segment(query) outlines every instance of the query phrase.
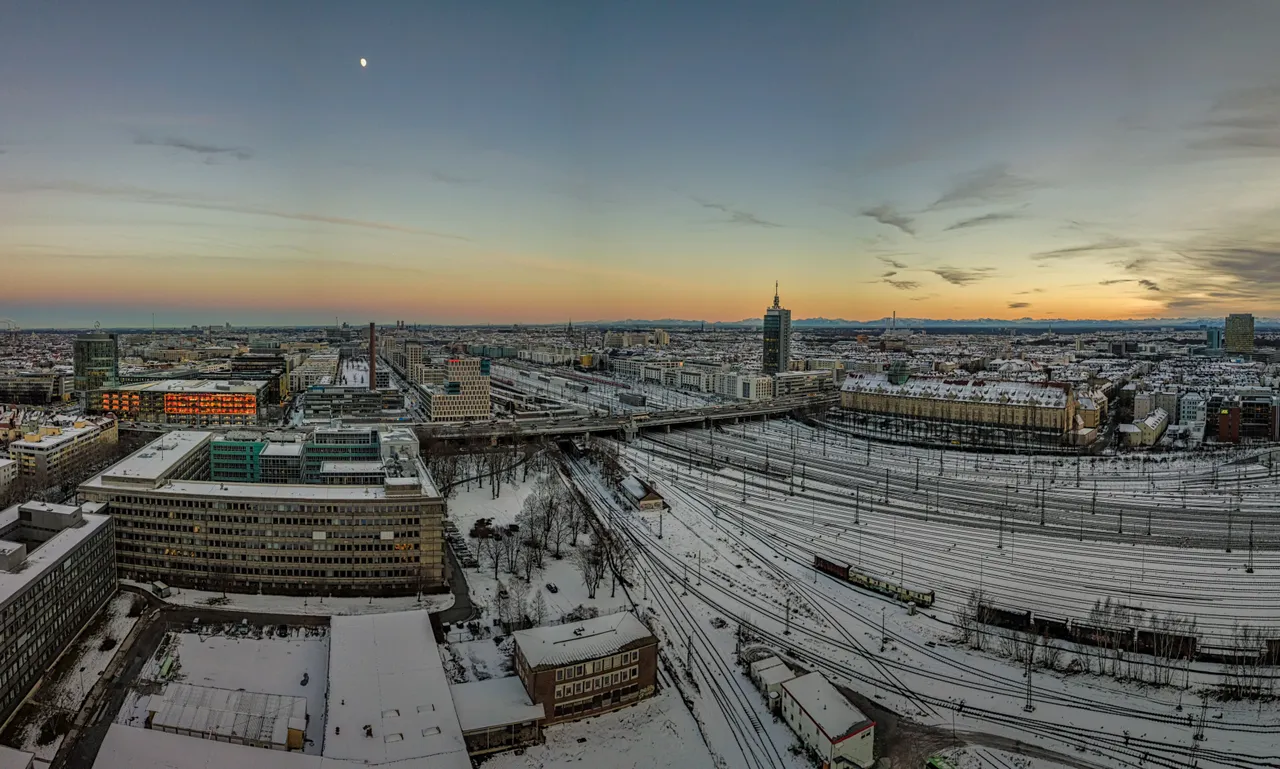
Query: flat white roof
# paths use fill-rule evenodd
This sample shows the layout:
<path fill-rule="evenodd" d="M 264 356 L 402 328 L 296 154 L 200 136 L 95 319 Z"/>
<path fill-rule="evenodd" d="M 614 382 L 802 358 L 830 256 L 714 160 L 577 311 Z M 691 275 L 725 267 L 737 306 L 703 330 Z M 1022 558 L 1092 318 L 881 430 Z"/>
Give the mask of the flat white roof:
<path fill-rule="evenodd" d="M 137 391 L 210 393 L 256 394 L 267 386 L 267 380 L 235 380 L 235 385 L 228 380 L 165 379 L 121 386 L 117 388 L 105 388 L 123 391 Z"/>
<path fill-rule="evenodd" d="M 294 751 L 272 750 L 118 724 L 112 724 L 93 764 L 93 769 L 209 769 L 228 767 L 239 769 L 368 769 L 362 762 L 333 759 Z M 462 764 L 423 761 L 405 761 L 396 765 L 394 769 L 462 769 Z"/>
<path fill-rule="evenodd" d="M 42 427 L 57 427 L 60 434 L 52 435 L 41 435 L 37 433 L 33 440 L 27 440 L 25 437 L 11 442 L 9 446 L 20 450 L 26 447 L 50 447 L 72 441 L 79 436 L 100 432 L 103 426 L 96 422 L 90 421 L 80 427 L 57 425 L 42 425 Z"/>
<path fill-rule="evenodd" d="M 224 737 L 231 737 L 285 746 L 290 726 L 304 732 L 306 724 L 306 699 L 301 697 L 233 690 L 179 683 L 166 685 L 163 694 L 151 697 L 149 709 L 153 714 L 152 723 L 154 728 L 165 727 Z"/>
<path fill-rule="evenodd" d="M 273 442 L 265 446 L 260 456 L 270 456 L 293 457 L 302 456 L 304 446 L 300 443 L 277 443 Z"/>
<path fill-rule="evenodd" d="M 34 754 L 12 748 L 5 746 L 0 746 L 0 769 L 28 769 L 32 764 L 34 758 Z"/>
<path fill-rule="evenodd" d="M 198 496 L 217 496 L 226 498 L 275 499 L 283 501 L 376 500 L 388 498 L 382 485 L 372 486 L 351 486 L 315 484 L 222 483 L 211 481 L 172 481 L 156 488 L 156 492 Z M 418 479 L 410 478 L 416 483 Z"/>
<path fill-rule="evenodd" d="M 813 672 L 782 683 L 782 687 L 800 706 L 808 718 L 816 724 L 832 743 L 873 724 L 862 712 L 851 703 L 820 673 Z"/>
<path fill-rule="evenodd" d="M 85 482 L 87 486 L 109 485 L 113 481 L 134 485 L 141 481 L 157 481 L 162 479 L 180 463 L 196 451 L 202 450 L 207 451 L 207 447 L 214 433 L 201 431 L 174 431 L 163 435 L 114 465 L 104 472 Z"/>
<path fill-rule="evenodd" d="M 461 727 L 464 733 L 488 728 L 537 720 L 546 717 L 543 704 L 533 704 L 520 680 L 516 675 L 454 685 L 449 688 Z"/>
<path fill-rule="evenodd" d="M 470 769 L 470 763 L 441 658 L 425 610 L 372 615 L 332 617 L 330 630 L 329 705 L 323 756 L 375 765 L 417 760 L 423 763 L 396 763 L 397 769 L 410 765 L 444 769 Z M 371 736 L 365 737 L 365 725 L 371 726 Z"/>
<path fill-rule="evenodd" d="M 338 473 L 354 473 L 375 474 L 383 472 L 384 462 L 380 461 L 359 461 L 341 462 L 335 461 L 321 463 L 321 474 Z M 411 478 L 406 480 L 417 480 Z"/>
<path fill-rule="evenodd" d="M 84 524 L 63 529 L 28 554 L 22 569 L 16 573 L 0 571 L 0 606 L 27 589 L 50 569 L 57 565 L 87 539 L 108 524 L 109 516 L 82 512 Z M 18 519 L 19 504 L 0 512 L 0 525 L 7 525 Z"/>
<path fill-rule="evenodd" d="M 589 620 L 553 626 L 540 627 L 513 633 L 516 643 L 529 666 L 560 665 L 607 656 L 615 653 L 625 645 L 634 641 L 654 638 L 647 627 L 628 611 Z"/>

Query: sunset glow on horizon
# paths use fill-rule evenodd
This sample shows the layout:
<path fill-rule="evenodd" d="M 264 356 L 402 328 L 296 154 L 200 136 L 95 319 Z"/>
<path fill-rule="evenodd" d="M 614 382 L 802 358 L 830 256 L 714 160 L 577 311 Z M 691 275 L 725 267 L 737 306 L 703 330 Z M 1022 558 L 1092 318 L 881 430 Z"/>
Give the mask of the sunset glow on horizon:
<path fill-rule="evenodd" d="M 1081 3 L 1050 9 L 1008 1 L 939 6 L 924 14 L 890 4 L 733 5 L 706 3 L 650 9 L 605 3 L 588 12 L 504 4 L 502 14 L 465 4 L 378 6 L 232 2 L 195 10 L 139 1 L 71 8 L 24 2 L 0 30 L 0 273 L 8 286 L 0 314 L 26 327 L 167 323 L 315 324 L 364 319 L 418 323 L 534 323 L 634 319 L 734 321 L 761 316 L 777 282 L 796 318 L 1140 318 L 1217 317 L 1235 311 L 1280 316 L 1280 47 L 1280 6 Z"/>

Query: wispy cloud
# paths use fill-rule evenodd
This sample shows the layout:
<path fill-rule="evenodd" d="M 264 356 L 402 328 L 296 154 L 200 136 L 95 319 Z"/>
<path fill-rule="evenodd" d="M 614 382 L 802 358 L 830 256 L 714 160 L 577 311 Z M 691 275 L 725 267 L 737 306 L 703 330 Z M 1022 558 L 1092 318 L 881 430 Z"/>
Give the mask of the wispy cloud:
<path fill-rule="evenodd" d="M 894 206 L 887 204 L 882 204 L 877 206 L 865 209 L 860 212 L 862 216 L 868 217 L 882 224 L 896 228 L 909 235 L 915 235 L 914 218 L 898 211 Z M 897 266 L 897 262 L 886 262 Z"/>
<path fill-rule="evenodd" d="M 186 139 L 174 137 L 155 138 L 140 133 L 134 140 L 135 145 L 168 147 L 193 153 L 205 157 L 207 161 L 222 157 L 229 157 L 244 161 L 253 157 L 253 152 L 248 148 L 207 144 Z"/>
<path fill-rule="evenodd" d="M 1129 283 L 1134 282 L 1134 279 L 1107 279 L 1099 282 L 1099 285 L 1106 286 Z"/>
<path fill-rule="evenodd" d="M 1031 307 L 1031 304 L 1027 302 L 1009 302 L 1006 306 L 1010 309 L 1023 309 Z"/>
<path fill-rule="evenodd" d="M 1039 261 L 1048 260 L 1074 258 L 1088 255 L 1093 253 L 1137 247 L 1139 243 L 1133 240 L 1115 237 L 1108 237 L 1089 244 L 1041 252 L 1032 255 L 1031 259 Z"/>
<path fill-rule="evenodd" d="M 1154 281 L 1146 279 L 1141 279 L 1137 281 L 1139 285 L 1150 291 L 1157 292 L 1161 291 L 1160 286 Z"/>
<path fill-rule="evenodd" d="M 884 282 L 899 290 L 914 290 L 920 287 L 920 282 L 909 280 L 896 280 L 886 279 Z"/>
<path fill-rule="evenodd" d="M 1002 222 L 1021 218 L 1021 213 L 1014 211 L 1006 212 L 995 212 L 958 221 L 944 229 L 944 231 L 951 231 L 964 229 Z"/>
<path fill-rule="evenodd" d="M 906 264 L 888 257 L 879 257 L 879 260 L 886 265 L 895 269 L 900 270 L 908 268 Z"/>
<path fill-rule="evenodd" d="M 963 268 L 945 266 L 929 270 L 944 280 L 955 285 L 963 286 L 993 277 L 995 267 Z"/>
<path fill-rule="evenodd" d="M 952 185 L 932 204 L 931 209 L 1001 202 L 1019 198 L 1040 187 L 1040 183 L 1033 180 L 1013 173 L 1008 164 L 994 164 L 956 177 Z"/>
<path fill-rule="evenodd" d="M 313 213 L 285 211 L 268 207 L 204 197 L 185 195 L 129 186 L 105 186 L 71 182 L 18 184 L 16 190 L 32 192 L 57 192 L 131 200 L 135 202 L 285 219 L 290 220 L 430 236 L 447 240 L 468 241 L 472 240 L 464 236 L 390 223 Z"/>
<path fill-rule="evenodd" d="M 1016 292 L 1015 291 L 1015 295 L 1026 295 L 1030 294 L 1035 293 L 1039 294 L 1044 292 L 1044 288 L 1035 288 L 1033 289 Z"/>
<path fill-rule="evenodd" d="M 1193 150 L 1227 155 L 1250 156 L 1256 155 L 1273 156 L 1280 153 L 1280 84 L 1235 89 L 1226 93 L 1215 101 L 1205 119 L 1192 125 L 1193 130 L 1202 131 L 1187 142 L 1187 146 Z"/>
<path fill-rule="evenodd" d="M 735 225 L 754 226 L 770 228 L 776 228 L 784 226 L 764 219 L 751 212 L 736 208 L 723 204 L 695 197 L 694 201 L 704 208 L 719 211 L 728 217 L 727 222 Z"/>

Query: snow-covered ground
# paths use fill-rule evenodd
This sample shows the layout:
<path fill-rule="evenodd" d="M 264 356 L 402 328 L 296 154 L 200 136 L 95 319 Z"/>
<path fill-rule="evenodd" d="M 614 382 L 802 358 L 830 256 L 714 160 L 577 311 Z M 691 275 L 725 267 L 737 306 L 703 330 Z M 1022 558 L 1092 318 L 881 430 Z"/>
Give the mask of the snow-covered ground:
<path fill-rule="evenodd" d="M 341 371 L 339 375 L 339 384 L 343 385 L 362 386 L 368 386 L 369 370 L 368 360 L 344 360 Z"/>
<path fill-rule="evenodd" d="M 668 690 L 633 707 L 578 722 L 548 727 L 545 731 L 546 744 L 529 747 L 522 756 L 511 753 L 498 754 L 484 763 L 485 769 L 564 769 L 587 766 L 597 769 L 715 769 L 716 765 L 699 735 L 696 724 L 674 690 Z"/>
<path fill-rule="evenodd" d="M 99 627 L 79 640 L 70 652 L 70 662 L 65 675 L 46 685 L 36 697 L 36 701 L 71 711 L 78 711 L 88 693 L 108 666 L 138 618 L 127 616 L 135 596 L 130 593 L 118 593 L 107 605 L 99 616 L 106 618 Z M 41 707 L 24 732 L 21 749 L 35 754 L 39 760 L 51 761 L 62 741 L 62 736 L 43 746 L 37 744 L 41 725 L 49 709 Z M 108 637 L 116 642 L 107 651 L 101 648 Z"/>
<path fill-rule="evenodd" d="M 957 769 L 1067 769 L 1063 764 L 1038 758 L 1016 755 L 999 749 L 984 747 L 966 747 L 952 750 L 942 751 L 937 754 L 948 758 Z"/>
<path fill-rule="evenodd" d="M 166 655 L 175 655 L 176 661 L 170 680 L 218 688 L 301 697 L 307 700 L 308 725 L 305 734 L 307 741 L 304 752 L 317 755 L 321 752 L 325 720 L 329 656 L 329 639 L 326 630 L 294 627 L 284 639 L 269 633 L 258 639 L 233 635 L 183 632 L 172 634 L 173 643 L 144 669 L 141 679 L 158 681 L 159 659 Z M 115 721 L 137 727 L 145 714 L 146 699 L 137 696 L 136 692 L 127 699 Z"/>
<path fill-rule="evenodd" d="M 548 624 L 579 606 L 594 608 L 605 614 L 630 608 L 622 589 L 613 591 L 607 579 L 601 586 L 595 598 L 590 598 L 581 575 L 572 558 L 573 547 L 564 546 L 561 560 L 546 556 L 543 569 L 536 570 L 529 586 L 528 600 L 533 601 L 533 591 L 541 591 L 547 610 Z M 489 518 L 496 527 L 513 523 L 525 500 L 534 489 L 534 478 L 531 474 L 529 482 L 503 486 L 499 499 L 492 499 L 489 487 L 459 491 L 456 497 L 448 501 L 448 514 L 465 538 L 477 518 Z M 484 618 L 492 618 L 494 601 L 498 589 L 504 588 L 513 593 L 522 589 L 523 575 L 508 574 L 504 565 L 495 579 L 492 563 L 488 558 L 481 558 L 481 567 L 464 569 L 472 603 L 484 611 Z M 556 593 L 549 590 L 548 584 L 556 586 Z M 475 540 L 469 539 L 474 551 Z"/>
<path fill-rule="evenodd" d="M 768 491 L 755 468 L 744 493 L 740 467 L 704 476 L 675 451 L 683 439 L 673 433 L 664 447 L 647 440 L 623 448 L 625 463 L 653 479 L 671 507 L 659 540 L 653 522 L 616 503 L 588 464 L 576 463 L 574 476 L 603 518 L 641 547 L 641 591 L 630 592 L 655 623 L 667 654 L 682 671 L 687 658 L 702 692 L 692 697 L 713 751 L 734 761 L 760 732 L 742 721 L 760 699 L 733 669 L 736 624 L 747 626 L 760 644 L 886 705 L 920 725 L 1022 741 L 1063 756 L 1063 763 L 1137 767 L 1148 756 L 1172 765 L 1231 766 L 1276 755 L 1274 737 L 1280 718 L 1273 704 L 1207 702 L 1201 727 L 1201 693 L 1218 681 L 1216 669 L 1192 666 L 1190 690 L 1135 685 L 1093 675 L 1068 675 L 1036 666 L 1032 681 L 1034 710 L 1026 713 L 1024 667 L 990 652 L 974 652 L 952 642 L 951 610 L 977 586 L 1010 599 L 1085 610 L 1106 596 L 1205 616 L 1201 626 L 1223 623 L 1231 614 L 1274 627 L 1277 616 L 1272 577 L 1280 563 L 1273 552 L 1254 552 L 1255 574 L 1221 568 L 1223 554 L 1102 537 L 1104 527 L 1087 528 L 1083 540 L 1036 531 L 1039 523 L 997 533 L 994 514 L 964 507 L 964 500 L 982 499 L 1007 470 L 1044 477 L 1056 472 L 1049 463 L 1032 470 L 1008 460 L 953 476 L 960 459 L 944 456 L 954 497 L 924 520 L 926 475 L 918 494 L 912 494 L 906 463 L 891 466 L 890 503 L 870 504 L 879 467 L 852 469 L 854 458 L 845 453 L 828 478 L 815 482 L 815 461 L 804 484 L 795 477 L 793 497 L 775 476 Z M 815 573 L 810 563 L 816 551 L 909 585 L 926 584 L 938 593 L 934 609 L 911 616 L 904 605 Z M 789 737 L 763 724 L 770 746 L 758 744 L 741 766 L 786 766 Z M 1145 492 L 1149 475 L 1121 468 L 1107 475 L 1111 495 Z M 868 478 L 858 512 L 839 480 L 861 474 Z M 833 459 L 844 453 L 809 440 L 797 447 L 811 459 L 825 450 Z M 726 451 L 717 435 L 716 456 L 731 464 L 747 455 Z M 710 456 L 709 444 L 690 441 L 696 460 Z M 1205 498 L 1216 493 L 1207 476 L 1198 476 Z M 1180 472 L 1203 472 L 1206 465 L 1190 459 Z M 768 429 L 780 444 L 785 439 L 786 423 Z M 1172 531 L 1182 520 L 1169 511 L 1163 525 Z M 775 474 L 781 467 L 779 451 L 769 460 Z M 1033 509 L 1024 485 L 1023 507 Z M 1075 484 L 1059 476 L 1060 487 Z"/>
<path fill-rule="evenodd" d="M 305 597 L 231 593 L 214 592 L 172 588 L 172 594 L 165 601 L 179 605 L 272 614 L 326 616 L 372 614 L 424 609 L 433 613 L 451 608 L 455 597 L 450 593 L 382 598 L 354 597 Z M 129 583 L 144 589 L 150 589 L 141 583 Z"/>

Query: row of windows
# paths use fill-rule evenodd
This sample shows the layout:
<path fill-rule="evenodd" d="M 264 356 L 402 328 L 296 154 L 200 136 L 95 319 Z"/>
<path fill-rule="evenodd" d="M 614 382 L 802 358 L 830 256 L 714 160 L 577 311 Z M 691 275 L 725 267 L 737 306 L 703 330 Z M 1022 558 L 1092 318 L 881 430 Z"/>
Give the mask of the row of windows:
<path fill-rule="evenodd" d="M 607 701 L 611 705 L 631 699 L 637 696 L 639 689 L 638 683 L 606 693 L 608 694 L 608 699 L 603 695 L 597 695 L 593 697 L 565 703 L 557 704 L 553 710 L 554 718 L 560 718 L 594 710 L 604 706 Z"/>
<path fill-rule="evenodd" d="M 639 659 L 639 650 L 633 650 L 592 661 L 594 662 L 559 668 L 556 672 L 556 680 L 561 681 L 605 671 L 630 663 L 636 663 Z"/>
<path fill-rule="evenodd" d="M 112 502 L 125 506 L 138 505 L 179 508 L 229 510 L 234 510 L 264 513 L 285 512 L 289 513 L 334 514 L 348 514 L 367 513 L 373 510 L 388 513 L 420 513 L 422 505 L 397 504 L 372 506 L 289 504 L 230 502 L 182 498 L 119 496 L 112 498 Z"/>
<path fill-rule="evenodd" d="M 632 681 L 638 678 L 638 665 L 623 670 L 555 687 L 555 699 L 559 700 L 566 697 L 591 693 Z"/>
<path fill-rule="evenodd" d="M 182 572 L 194 572 L 222 573 L 241 576 L 246 578 L 268 576 L 319 579 L 336 579 L 369 578 L 406 580 L 422 578 L 425 570 L 428 574 L 433 569 L 404 568 L 357 570 L 336 570 L 236 567 L 222 571 L 194 567 L 186 569 L 160 568 L 148 562 L 130 563 L 128 559 L 121 557 L 121 563 L 125 575 L 138 581 L 148 581 L 158 578 L 165 579 L 171 583 L 173 579 L 180 578 Z M 123 568 L 127 565 L 135 568 Z"/>

